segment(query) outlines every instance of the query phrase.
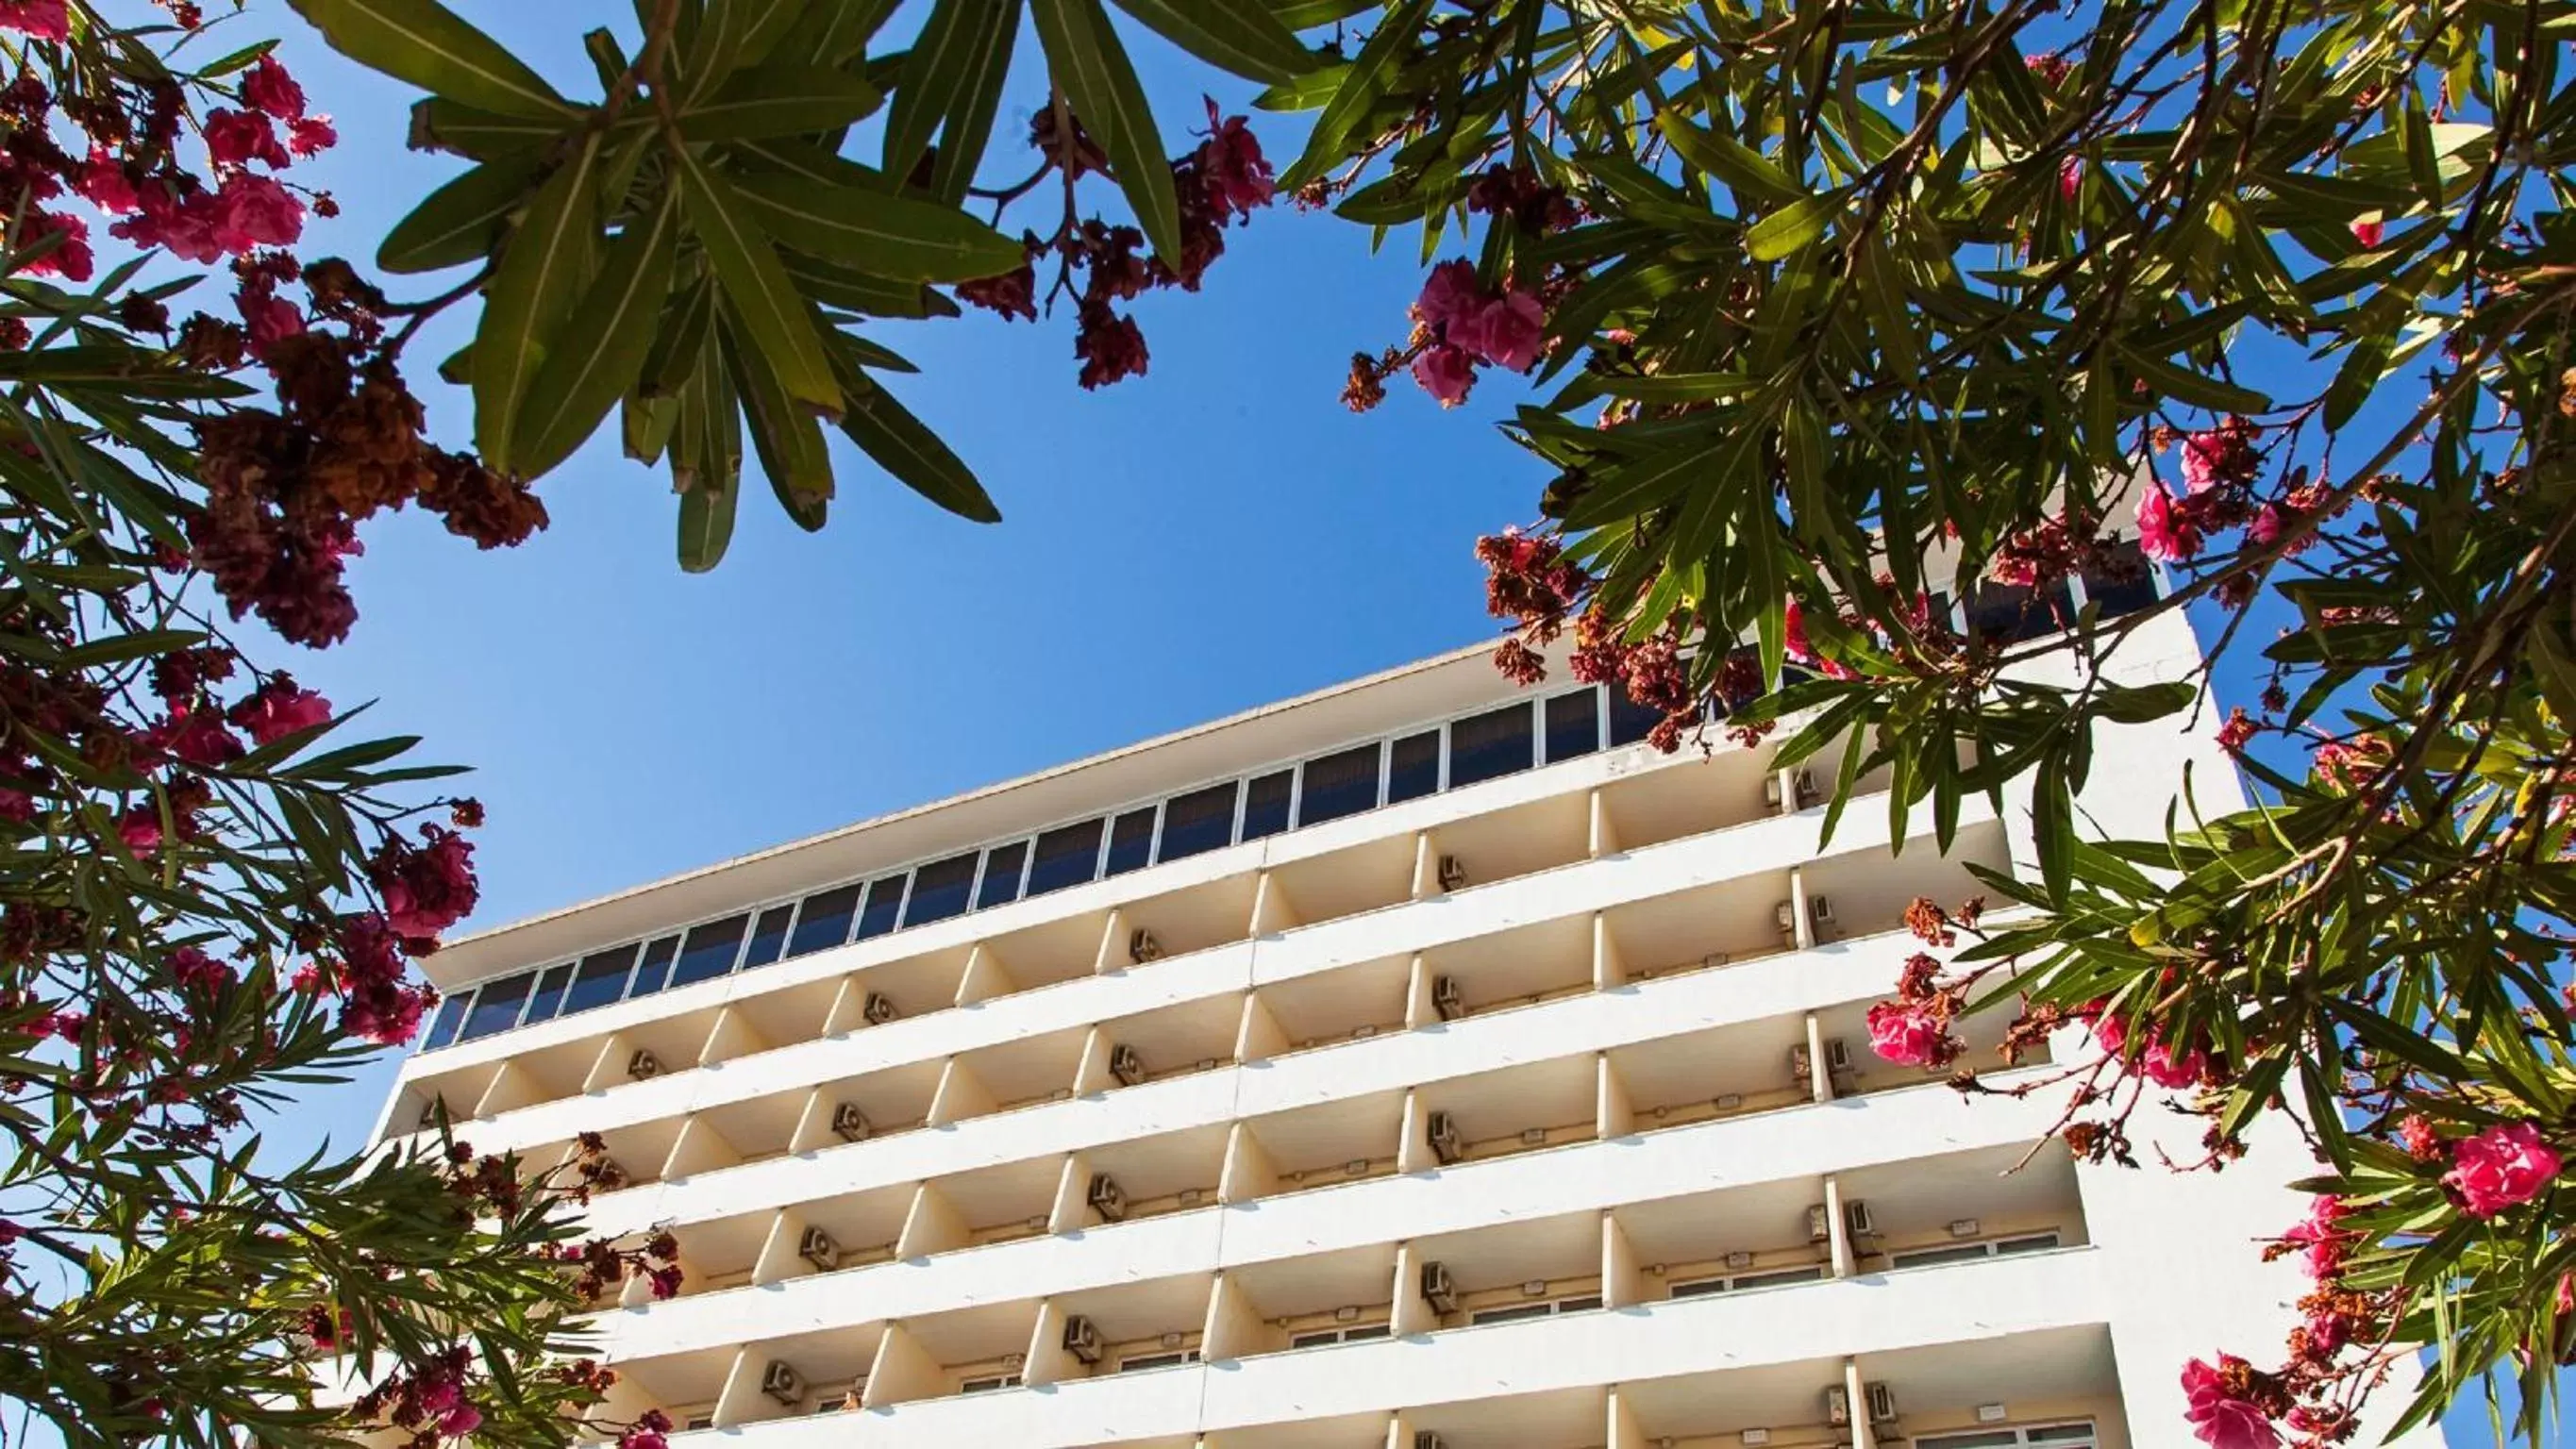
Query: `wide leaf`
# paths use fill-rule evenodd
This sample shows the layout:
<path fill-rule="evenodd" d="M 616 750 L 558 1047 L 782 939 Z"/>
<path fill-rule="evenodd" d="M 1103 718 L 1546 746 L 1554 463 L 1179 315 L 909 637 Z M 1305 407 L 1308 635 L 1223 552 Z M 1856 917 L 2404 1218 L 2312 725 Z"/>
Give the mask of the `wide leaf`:
<path fill-rule="evenodd" d="M 713 96 L 678 115 L 681 132 L 692 142 L 750 139 L 821 132 L 847 125 L 872 113 L 882 101 L 881 93 L 863 78 L 801 63 L 770 64 L 736 75 Z"/>
<path fill-rule="evenodd" d="M 570 118 L 576 109 L 511 52 L 435 0 L 289 0 L 294 9 L 321 32 L 333 47 L 359 62 L 437 95 L 502 114 Z"/>
<path fill-rule="evenodd" d="M 617 399 L 639 378 L 671 285 L 680 227 L 676 199 L 666 192 L 659 206 L 632 224 L 607 248 L 600 270 L 557 338 L 550 339 L 546 360 L 531 385 L 516 422 L 514 461 L 521 475 L 533 478 L 555 467 L 589 437 Z"/>
<path fill-rule="evenodd" d="M 899 281 L 958 281 L 990 276 L 1015 269 L 1024 258 L 1023 246 L 961 211 L 897 195 L 819 184 L 777 172 L 740 176 L 734 188 L 753 219 L 775 240 L 793 249 Z"/>
<path fill-rule="evenodd" d="M 510 235 L 489 288 L 475 341 L 472 373 L 476 445 L 491 466 L 509 471 L 518 408 L 541 361 L 543 341 L 555 333 L 578 299 L 596 242 L 594 179 L 603 139 L 594 133 L 541 185 L 516 230 Z"/>
<path fill-rule="evenodd" d="M 1188 52 L 1237 75 L 1271 84 L 1282 83 L 1315 68 L 1321 61 L 1259 0 L 1115 0 L 1120 9 Z"/>
<path fill-rule="evenodd" d="M 539 166 L 533 154 L 517 154 L 478 165 L 437 188 L 389 231 L 377 254 L 378 267 L 393 273 L 419 273 L 479 260 L 489 255 L 512 210 L 527 201 Z"/>

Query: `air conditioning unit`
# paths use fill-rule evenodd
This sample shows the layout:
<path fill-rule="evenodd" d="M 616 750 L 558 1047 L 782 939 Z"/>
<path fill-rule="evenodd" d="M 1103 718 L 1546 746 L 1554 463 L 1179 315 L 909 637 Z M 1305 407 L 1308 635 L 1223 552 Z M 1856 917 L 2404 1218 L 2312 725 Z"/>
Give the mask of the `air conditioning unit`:
<path fill-rule="evenodd" d="M 1841 1386 L 1834 1386 L 1827 1389 L 1825 1394 L 1827 1423 L 1834 1426 L 1847 1426 L 1851 1421 L 1851 1407 L 1847 1390 Z"/>
<path fill-rule="evenodd" d="M 1832 924 L 1835 918 L 1831 898 L 1823 895 L 1811 895 L 1808 899 L 1809 916 L 1812 923 L 1820 927 Z"/>
<path fill-rule="evenodd" d="M 1775 903 L 1775 924 L 1777 929 L 1784 934 L 1793 934 L 1796 929 L 1796 915 L 1793 903 L 1787 899 Z"/>
<path fill-rule="evenodd" d="M 869 1025 L 882 1025 L 893 1021 L 900 1015 L 899 1010 L 891 1000 L 881 993 L 871 991 L 866 996 L 862 1012 L 863 1018 Z"/>
<path fill-rule="evenodd" d="M 1432 1004 L 1440 1019 L 1445 1021 L 1458 1019 L 1466 1014 L 1461 988 L 1453 976 L 1441 974 L 1435 976 L 1432 987 Z"/>
<path fill-rule="evenodd" d="M 1814 803 L 1820 795 L 1811 771 L 1802 768 L 1793 772 L 1792 787 L 1797 805 L 1802 808 Z"/>
<path fill-rule="evenodd" d="M 1765 775 L 1763 783 L 1763 791 L 1765 804 L 1776 809 L 1784 802 L 1780 776 L 1776 771 Z"/>
<path fill-rule="evenodd" d="M 1149 930 L 1139 928 L 1131 933 L 1128 952 L 1132 962 L 1141 965 L 1160 959 L 1164 953 L 1161 944 Z"/>
<path fill-rule="evenodd" d="M 1113 1046 L 1110 1056 L 1108 1068 L 1113 1078 L 1124 1086 L 1135 1086 L 1144 1081 L 1147 1075 L 1139 1052 L 1130 1045 L 1121 1044 Z"/>
<path fill-rule="evenodd" d="M 1831 1232 L 1826 1207 L 1822 1204 L 1811 1204 L 1807 1210 L 1808 1235 L 1811 1243 L 1822 1243 L 1828 1241 Z"/>
<path fill-rule="evenodd" d="M 871 1133 L 871 1124 L 861 1109 L 855 1103 L 841 1102 L 835 1104 L 830 1121 L 830 1130 L 845 1141 L 854 1143 L 866 1140 Z"/>
<path fill-rule="evenodd" d="M 1435 1110 L 1428 1114 L 1426 1135 L 1428 1143 L 1438 1161 L 1443 1165 L 1453 1164 L 1462 1158 L 1465 1150 L 1462 1138 L 1451 1114 L 1442 1110 Z"/>
<path fill-rule="evenodd" d="M 828 1232 L 818 1227 L 807 1227 L 802 1231 L 797 1248 L 799 1256 L 823 1272 L 834 1271 L 839 1265 L 840 1249 Z"/>
<path fill-rule="evenodd" d="M 1874 1382 L 1865 1385 L 1870 1420 L 1874 1424 L 1886 1424 L 1895 1421 L 1898 1417 L 1896 1405 L 1890 1386 L 1882 1382 Z"/>
<path fill-rule="evenodd" d="M 1468 877 L 1462 861 L 1457 856 L 1444 854 L 1439 858 L 1437 866 L 1437 879 L 1442 892 L 1454 892 L 1465 887 Z"/>
<path fill-rule="evenodd" d="M 1844 1204 L 1845 1221 L 1850 1233 L 1856 1236 L 1874 1236 L 1876 1232 L 1874 1217 L 1865 1201 L 1854 1199 Z"/>
<path fill-rule="evenodd" d="M 1432 1431 L 1418 1431 L 1414 1436 L 1414 1449 L 1445 1449 L 1445 1442 L 1440 1435 Z"/>
<path fill-rule="evenodd" d="M 1740 1270 L 1752 1267 L 1756 1256 L 1749 1251 L 1735 1250 L 1728 1253 L 1725 1258 L 1725 1264 L 1731 1270 Z"/>
<path fill-rule="evenodd" d="M 760 1388 L 765 1395 L 782 1404 L 792 1408 L 801 1403 L 805 1396 L 805 1388 L 800 1375 L 785 1361 L 772 1359 L 763 1372 Z"/>
<path fill-rule="evenodd" d="M 1845 1041 L 1839 1038 L 1826 1041 L 1828 1071 L 1835 1073 L 1847 1073 L 1852 1070 L 1852 1060 Z"/>
<path fill-rule="evenodd" d="M 1087 1316 L 1076 1314 L 1067 1317 L 1061 1339 L 1063 1348 L 1084 1365 L 1097 1365 L 1103 1354 L 1103 1344 L 1098 1329 Z"/>
<path fill-rule="evenodd" d="M 1122 1189 L 1108 1173 L 1094 1173 L 1090 1179 L 1086 1194 L 1086 1201 L 1106 1222 L 1120 1222 L 1126 1217 L 1127 1202 Z"/>
<path fill-rule="evenodd" d="M 662 1066 L 655 1054 L 648 1049 L 638 1049 L 630 1055 L 626 1068 L 627 1075 L 633 1080 L 642 1081 L 658 1076 L 662 1070 Z"/>
<path fill-rule="evenodd" d="M 1423 1300 L 1438 1313 L 1445 1315 L 1455 1312 L 1457 1307 L 1457 1294 L 1451 1275 L 1443 1263 L 1435 1260 L 1426 1262 L 1421 1266 L 1419 1288 Z"/>

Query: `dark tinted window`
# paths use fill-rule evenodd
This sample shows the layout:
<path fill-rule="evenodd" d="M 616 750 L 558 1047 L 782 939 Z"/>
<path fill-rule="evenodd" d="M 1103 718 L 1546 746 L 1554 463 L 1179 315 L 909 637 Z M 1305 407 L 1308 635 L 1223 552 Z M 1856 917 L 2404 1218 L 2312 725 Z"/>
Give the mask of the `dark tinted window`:
<path fill-rule="evenodd" d="M 1232 842 L 1238 784 L 1232 781 L 1175 797 L 1165 804 L 1158 860 L 1174 860 L 1224 847 Z"/>
<path fill-rule="evenodd" d="M 1532 763 L 1532 711 L 1525 702 L 1461 720 L 1451 724 L 1449 786 L 1453 789 L 1527 769 Z"/>
<path fill-rule="evenodd" d="M 969 853 L 921 867 L 915 872 L 911 894 L 903 915 L 903 924 L 908 927 L 951 918 L 964 912 L 968 906 L 978 858 L 974 853 Z"/>
<path fill-rule="evenodd" d="M 1385 798 L 1389 805 L 1435 793 L 1439 787 L 1440 738 L 1438 731 L 1434 730 L 1396 740 L 1391 747 Z"/>
<path fill-rule="evenodd" d="M 859 919 L 855 938 L 863 940 L 883 935 L 895 929 L 899 921 L 907 877 L 899 875 L 876 880 L 868 886 L 865 906 Z"/>
<path fill-rule="evenodd" d="M 779 959 L 785 947 L 794 910 L 793 905 L 779 905 L 760 912 L 742 963 L 744 969 L 767 965 Z"/>
<path fill-rule="evenodd" d="M 664 989 L 668 982 L 669 969 L 677 953 L 680 938 L 673 936 L 652 941 L 645 947 L 628 994 L 629 998 L 649 995 Z"/>
<path fill-rule="evenodd" d="M 2135 541 L 2122 540 L 2113 546 L 2113 559 L 2104 567 L 2087 571 L 2082 577 L 2088 603 L 2099 605 L 2100 617 L 2106 619 L 2134 612 L 2154 604 L 2158 598 L 2157 582 L 2153 567 Z"/>
<path fill-rule="evenodd" d="M 466 1017 L 472 994 L 469 988 L 466 992 L 444 997 L 424 1039 L 423 1050 L 434 1049 L 445 1046 L 453 1042 Z"/>
<path fill-rule="evenodd" d="M 616 1002 L 624 994 L 626 982 L 637 955 L 637 945 L 629 943 L 612 949 L 591 954 L 580 963 L 568 987 L 561 1014 L 567 1015 Z"/>
<path fill-rule="evenodd" d="M 533 983 L 533 975 L 522 975 L 486 984 L 478 991 L 461 1036 L 462 1040 L 472 1040 L 508 1029 L 517 1024 Z"/>
<path fill-rule="evenodd" d="M 1240 839 L 1248 841 L 1281 833 L 1288 828 L 1293 782 L 1293 771 L 1283 770 L 1250 780 L 1247 786 Z"/>
<path fill-rule="evenodd" d="M 1111 829 L 1105 874 L 1113 876 L 1140 868 L 1149 863 L 1156 812 L 1151 806 L 1116 816 Z"/>
<path fill-rule="evenodd" d="M 748 917 L 739 915 L 722 920 L 701 924 L 688 932 L 671 975 L 670 984 L 674 988 L 725 975 L 733 970 L 745 932 Z"/>
<path fill-rule="evenodd" d="M 532 1024 L 552 1019 L 557 1013 L 562 1003 L 565 988 L 573 969 L 571 962 L 544 969 L 539 975 L 527 1010 L 522 1018 L 522 1024 Z"/>
<path fill-rule="evenodd" d="M 2019 642 L 2058 630 L 2073 619 L 2073 609 L 2063 581 L 2056 582 L 2044 595 L 2028 587 L 1980 581 L 1967 603 L 1969 631 L 1982 638 L 2003 643 Z"/>
<path fill-rule="evenodd" d="M 1610 739 L 1612 746 L 1628 745 L 1643 740 L 1662 719 L 1661 712 L 1637 704 L 1632 700 L 1623 684 L 1615 683 L 1608 687 Z"/>
<path fill-rule="evenodd" d="M 804 900 L 786 954 L 795 957 L 839 946 L 848 940 L 863 888 L 854 885 L 812 895 Z"/>
<path fill-rule="evenodd" d="M 1026 893 L 1033 896 L 1092 881 L 1097 870 L 1103 822 L 1096 819 L 1047 831 L 1037 838 Z"/>
<path fill-rule="evenodd" d="M 1374 743 L 1306 762 L 1303 768 L 1297 820 L 1302 827 L 1361 813 L 1376 807 L 1379 796 L 1380 747 Z"/>
<path fill-rule="evenodd" d="M 976 909 L 983 909 L 1011 902 L 1019 898 L 1023 868 L 1028 851 L 1028 842 L 1020 841 L 986 851 L 983 871 L 976 898 Z"/>
<path fill-rule="evenodd" d="M 1599 692 L 1596 688 L 1551 697 L 1545 704 L 1546 718 L 1545 757 L 1551 763 L 1596 752 L 1600 747 Z"/>

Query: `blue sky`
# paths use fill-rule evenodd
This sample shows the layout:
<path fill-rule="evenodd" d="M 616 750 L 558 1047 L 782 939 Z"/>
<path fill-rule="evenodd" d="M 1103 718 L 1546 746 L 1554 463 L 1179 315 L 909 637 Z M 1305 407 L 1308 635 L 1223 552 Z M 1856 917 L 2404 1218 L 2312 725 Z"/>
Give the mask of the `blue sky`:
<path fill-rule="evenodd" d="M 1490 634 L 1472 540 L 1530 512 L 1545 475 L 1493 428 L 1520 394 L 1489 375 L 1466 408 L 1444 413 L 1407 382 L 1373 415 L 1352 416 L 1336 400 L 1350 353 L 1399 340 L 1420 276 L 1408 238 L 1372 257 L 1365 229 L 1281 204 L 1235 232 L 1200 294 L 1147 297 L 1136 309 L 1153 354 L 1149 375 L 1088 395 L 1075 385 L 1070 318 L 1007 324 L 986 314 L 881 334 L 925 369 L 895 390 L 979 471 L 1006 521 L 979 528 L 923 504 L 834 437 L 841 492 L 825 532 L 799 533 L 754 484 L 729 558 L 710 576 L 677 570 L 668 480 L 597 442 L 541 485 L 554 526 L 523 548 L 483 555 L 417 514 L 373 522 L 352 575 L 362 617 L 350 644 L 317 655 L 278 646 L 270 656 L 343 706 L 375 699 L 372 729 L 424 735 L 423 758 L 469 764 L 491 822 L 478 836 L 484 927 L 1459 646 Z M 283 21 L 286 58 L 344 139 L 305 174 L 335 192 L 344 214 L 309 233 L 307 252 L 369 257 L 388 226 L 459 163 L 403 149 L 409 94 L 340 60 L 276 7 L 256 7 L 218 50 Z M 595 88 L 578 37 L 593 24 L 632 31 L 627 3 L 450 1 L 576 94 Z M 387 1056 L 351 1086 L 317 1096 L 289 1128 L 355 1145 L 371 1122 L 394 1064 Z M 1206 74 L 1145 35 L 1131 38 L 1169 137 L 1198 118 Z M 430 374 L 471 326 L 460 314 L 416 342 L 409 369 L 443 437 L 467 436 L 466 399 Z M 998 136 L 1017 137 L 1043 92 L 1024 74 L 1005 97 Z M 1256 115 L 1255 128 L 1283 167 L 1303 124 Z M 1245 110 L 1248 87 L 1216 88 L 1227 111 Z M 443 289 L 444 279 L 414 279 L 397 297 Z M 2462 1425 L 2456 1443 L 2487 1443 L 2485 1429 Z"/>

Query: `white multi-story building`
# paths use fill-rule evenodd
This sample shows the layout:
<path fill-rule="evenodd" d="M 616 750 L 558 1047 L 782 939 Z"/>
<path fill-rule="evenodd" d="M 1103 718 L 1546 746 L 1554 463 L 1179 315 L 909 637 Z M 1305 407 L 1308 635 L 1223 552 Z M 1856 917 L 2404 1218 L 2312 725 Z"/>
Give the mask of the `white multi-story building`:
<path fill-rule="evenodd" d="M 379 1136 L 409 1133 L 441 1101 L 475 1148 L 558 1162 L 581 1132 L 600 1132 L 629 1183 L 588 1209 L 596 1232 L 672 1231 L 687 1281 L 669 1302 L 633 1286 L 596 1321 L 619 1420 L 657 1407 L 710 1444 L 1166 1449 L 1638 1449 L 1727 1445 L 2097 1449 L 2189 1444 L 2177 1371 L 2220 1347 L 2272 1359 L 2303 1287 L 2294 1266 L 2258 1267 L 2256 1245 L 2302 1215 L 2296 1140 L 2268 1137 L 2223 1176 L 2092 1168 L 2044 1138 L 2060 1102 L 1961 1095 L 1869 1053 L 1862 1018 L 1919 946 L 1900 922 L 1909 900 L 1976 895 L 1966 864 L 2028 869 L 2024 807 L 1970 806 L 1944 859 L 1921 810 L 1895 843 L 1876 779 L 1823 846 L 1819 799 L 1837 761 L 1776 771 L 1773 742 L 1658 755 L 1637 741 L 1651 720 L 1593 687 L 1512 688 L 1476 648 L 476 936 L 425 963 L 451 995 L 389 1104 Z M 2206 738 L 2165 723 L 2105 740 L 2081 803 L 2107 830 L 2151 833 L 2190 760 L 2203 808 L 2224 807 L 2234 774 Z M 2125 673 L 2179 678 L 2199 657 L 2185 625 L 2164 619 L 2121 652 Z M 1969 1030 L 1994 1085 L 2050 1073 L 2047 1061 L 2000 1069 L 1991 1021 Z"/>

